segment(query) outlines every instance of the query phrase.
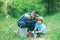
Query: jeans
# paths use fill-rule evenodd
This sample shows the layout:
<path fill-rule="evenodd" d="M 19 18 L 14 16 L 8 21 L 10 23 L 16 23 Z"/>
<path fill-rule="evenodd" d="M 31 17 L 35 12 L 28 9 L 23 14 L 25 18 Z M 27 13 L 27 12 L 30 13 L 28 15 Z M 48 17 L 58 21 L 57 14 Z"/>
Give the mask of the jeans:
<path fill-rule="evenodd" d="M 29 24 L 24 21 L 19 21 L 18 24 L 19 27 L 22 28 L 26 28 L 27 27 L 29 32 L 30 29 L 30 31 L 34 31 L 33 30 L 35 26 L 35 24 L 32 24 L 26 25 Z"/>

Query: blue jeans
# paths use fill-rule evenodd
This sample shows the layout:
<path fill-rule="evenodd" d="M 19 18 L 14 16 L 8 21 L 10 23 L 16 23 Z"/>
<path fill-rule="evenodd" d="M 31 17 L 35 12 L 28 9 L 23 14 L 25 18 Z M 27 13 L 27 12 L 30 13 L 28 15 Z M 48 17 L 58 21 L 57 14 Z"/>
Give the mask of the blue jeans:
<path fill-rule="evenodd" d="M 26 27 L 26 23 L 24 21 L 20 21 L 19 20 L 18 25 L 20 28 L 25 28 Z"/>
<path fill-rule="evenodd" d="M 26 28 L 27 27 L 29 32 L 30 29 L 32 32 L 35 26 L 35 24 L 32 24 L 26 25 L 29 24 L 24 21 L 19 21 L 18 24 L 19 27 L 22 28 Z"/>

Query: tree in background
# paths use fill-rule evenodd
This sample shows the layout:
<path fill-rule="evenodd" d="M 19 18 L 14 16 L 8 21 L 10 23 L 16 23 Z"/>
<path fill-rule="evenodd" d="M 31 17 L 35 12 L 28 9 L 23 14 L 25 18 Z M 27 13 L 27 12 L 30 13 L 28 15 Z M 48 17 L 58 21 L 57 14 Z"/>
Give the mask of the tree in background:
<path fill-rule="evenodd" d="M 44 15 L 46 11 L 45 5 L 43 4 L 41 0 L 13 0 L 11 4 L 10 2 L 8 5 L 8 14 L 12 16 L 12 17 L 19 18 L 20 16 L 21 15 L 25 13 L 26 12 L 31 12 L 33 10 L 37 10 L 39 13 L 39 15 Z"/>
<path fill-rule="evenodd" d="M 0 17 L 5 16 L 4 9 L 4 4 L 3 0 L 0 0 Z"/>
<path fill-rule="evenodd" d="M 45 6 L 46 5 L 47 14 L 51 15 L 52 14 L 56 13 L 57 12 L 60 5 L 59 4 L 60 1 L 58 0 L 42 0 L 45 4 L 46 2 Z"/>
<path fill-rule="evenodd" d="M 60 1 L 58 0 L 0 0 L 0 16 L 2 14 L 6 15 L 10 15 L 11 17 L 18 18 L 23 14 L 27 12 L 31 12 L 32 10 L 36 10 L 40 13 L 38 14 L 43 16 L 46 15 L 50 15 L 55 13 L 60 10 Z"/>

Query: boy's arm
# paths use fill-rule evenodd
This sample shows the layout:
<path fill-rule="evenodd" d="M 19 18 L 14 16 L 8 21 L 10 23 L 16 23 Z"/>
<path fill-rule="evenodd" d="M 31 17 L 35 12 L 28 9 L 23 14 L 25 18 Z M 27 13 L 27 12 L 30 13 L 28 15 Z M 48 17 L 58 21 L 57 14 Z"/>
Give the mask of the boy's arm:
<path fill-rule="evenodd" d="M 44 31 L 42 30 L 38 31 L 34 32 L 36 33 L 40 33 Z"/>
<path fill-rule="evenodd" d="M 38 31 L 34 30 L 34 31 L 31 32 L 34 33 L 40 33 L 44 31 L 42 30 Z"/>

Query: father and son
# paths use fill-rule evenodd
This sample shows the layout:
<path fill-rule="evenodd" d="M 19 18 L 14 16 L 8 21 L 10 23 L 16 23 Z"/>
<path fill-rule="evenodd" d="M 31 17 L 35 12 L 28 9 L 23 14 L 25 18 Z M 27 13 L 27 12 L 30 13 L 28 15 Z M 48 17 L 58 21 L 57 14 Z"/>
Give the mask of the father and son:
<path fill-rule="evenodd" d="M 19 21 L 18 19 L 18 24 L 19 28 L 28 28 L 27 32 L 29 33 L 29 32 L 33 33 L 35 38 L 39 35 L 37 34 L 45 34 L 46 32 L 46 28 L 44 24 L 44 18 L 41 16 L 35 17 L 38 15 L 38 11 L 33 10 L 31 13 L 26 13 L 20 17 Z M 23 30 L 22 29 L 22 31 L 23 31 Z"/>

